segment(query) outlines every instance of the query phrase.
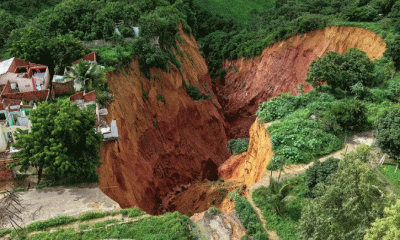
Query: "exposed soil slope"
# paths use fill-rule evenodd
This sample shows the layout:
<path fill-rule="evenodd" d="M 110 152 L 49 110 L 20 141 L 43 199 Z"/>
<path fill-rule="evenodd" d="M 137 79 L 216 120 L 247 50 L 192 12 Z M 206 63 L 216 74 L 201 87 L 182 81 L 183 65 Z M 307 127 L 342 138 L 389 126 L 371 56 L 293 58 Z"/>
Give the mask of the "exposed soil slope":
<path fill-rule="evenodd" d="M 109 108 L 108 120 L 117 119 L 118 130 L 122 140 L 118 142 L 104 142 L 101 149 L 101 160 L 104 164 L 98 169 L 102 189 L 106 194 L 119 203 L 122 208 L 136 206 L 149 213 L 156 214 L 161 212 L 162 199 L 178 185 L 187 184 L 195 180 L 207 179 L 216 180 L 218 176 L 217 167 L 225 161 L 230 155 L 225 147 L 227 140 L 225 129 L 227 125 L 217 107 L 221 108 L 211 89 L 211 80 L 208 74 L 208 68 L 198 49 L 197 45 L 194 39 L 181 32 L 182 40 L 179 44 L 178 58 L 181 60 L 183 76 L 171 63 L 171 71 L 167 72 L 157 69 L 151 69 L 151 80 L 147 79 L 140 73 L 138 61 L 134 60 L 129 69 L 125 69 L 124 73 L 112 74 L 109 78 L 109 86 L 113 91 L 115 99 Z M 183 88 L 183 79 L 189 84 L 197 86 L 205 93 L 210 91 L 214 99 L 195 102 L 189 97 Z M 165 102 L 161 101 L 161 96 L 165 97 Z"/>
<path fill-rule="evenodd" d="M 309 65 L 314 60 L 325 55 L 328 51 L 334 51 L 340 53 L 346 52 L 349 48 L 356 47 L 366 52 L 368 56 L 372 59 L 380 58 L 386 49 L 386 44 L 380 37 L 371 31 L 363 28 L 353 27 L 343 27 L 333 26 L 318 30 L 312 31 L 308 33 L 295 36 L 283 41 L 281 41 L 265 49 L 261 55 L 252 59 L 242 59 L 231 61 L 226 61 L 223 67 L 229 71 L 225 80 L 225 85 L 217 87 L 217 94 L 221 103 L 224 107 L 223 111 L 230 125 L 232 138 L 245 137 L 249 137 L 248 130 L 256 118 L 255 114 L 258 108 L 259 103 L 267 100 L 272 97 L 279 96 L 279 92 L 290 92 L 297 94 L 296 84 L 304 83 Z M 305 93 L 313 88 L 309 85 L 304 85 Z"/>
<path fill-rule="evenodd" d="M 223 178 L 227 181 L 234 181 L 241 182 L 249 186 L 254 184 L 260 181 L 263 175 L 266 170 L 266 168 L 273 156 L 272 146 L 271 142 L 270 137 L 266 130 L 266 125 L 268 124 L 260 123 L 257 119 L 253 124 L 250 130 L 250 140 L 249 144 L 248 151 L 239 155 L 231 156 L 223 165 L 218 168 L 219 176 Z"/>

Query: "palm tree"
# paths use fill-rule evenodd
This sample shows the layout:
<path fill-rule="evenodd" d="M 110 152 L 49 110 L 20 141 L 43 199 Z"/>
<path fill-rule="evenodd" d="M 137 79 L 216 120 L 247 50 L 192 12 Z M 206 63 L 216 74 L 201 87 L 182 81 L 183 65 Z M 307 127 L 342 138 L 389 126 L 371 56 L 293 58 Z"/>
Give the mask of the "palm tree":
<path fill-rule="evenodd" d="M 86 93 L 94 88 L 101 87 L 105 84 L 106 80 L 106 76 L 105 72 L 104 67 L 93 62 L 87 61 L 80 61 L 79 63 L 69 68 L 69 72 L 65 76 L 66 81 L 68 79 L 76 81 L 78 83 L 83 85 Z"/>
<path fill-rule="evenodd" d="M 281 182 L 277 181 L 273 178 L 270 178 L 270 185 L 268 189 L 267 201 L 272 204 L 275 212 L 281 216 L 283 216 L 283 208 L 285 203 L 285 199 L 289 194 L 291 190 L 291 186 L 286 182 Z"/>

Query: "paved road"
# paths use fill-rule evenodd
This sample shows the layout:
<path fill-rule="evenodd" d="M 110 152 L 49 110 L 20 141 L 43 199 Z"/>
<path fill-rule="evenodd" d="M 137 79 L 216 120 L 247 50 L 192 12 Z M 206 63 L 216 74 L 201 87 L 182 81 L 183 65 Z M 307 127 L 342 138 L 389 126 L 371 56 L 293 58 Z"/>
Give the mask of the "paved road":
<path fill-rule="evenodd" d="M 107 196 L 98 188 L 97 184 L 92 184 L 82 187 L 50 187 L 42 189 L 33 189 L 21 192 L 19 194 L 23 208 L 22 220 L 21 225 L 25 225 L 34 221 L 50 219 L 59 215 L 76 215 L 90 211 L 109 211 L 121 208 L 118 204 Z"/>

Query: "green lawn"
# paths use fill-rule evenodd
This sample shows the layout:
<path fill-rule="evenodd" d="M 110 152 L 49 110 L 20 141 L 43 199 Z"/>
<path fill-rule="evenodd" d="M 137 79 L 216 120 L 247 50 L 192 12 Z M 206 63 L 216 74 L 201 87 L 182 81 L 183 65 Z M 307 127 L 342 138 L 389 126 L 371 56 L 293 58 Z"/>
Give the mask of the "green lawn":
<path fill-rule="evenodd" d="M 224 17 L 230 18 L 236 21 L 239 25 L 243 25 L 247 23 L 251 16 L 250 14 L 252 10 L 256 9 L 260 13 L 266 10 L 266 9 L 270 9 L 275 7 L 275 0 L 195 0 L 196 4 L 204 9 L 214 14 L 218 14 Z"/>

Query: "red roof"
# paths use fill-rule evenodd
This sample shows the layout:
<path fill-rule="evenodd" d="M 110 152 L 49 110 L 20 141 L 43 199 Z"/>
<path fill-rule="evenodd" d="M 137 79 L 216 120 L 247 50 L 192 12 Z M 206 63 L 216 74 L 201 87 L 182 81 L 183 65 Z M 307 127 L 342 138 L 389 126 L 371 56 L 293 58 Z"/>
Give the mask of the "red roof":
<path fill-rule="evenodd" d="M 95 90 L 92 91 L 84 95 L 84 97 L 83 97 L 85 102 L 89 102 L 96 101 L 96 99 Z"/>
<path fill-rule="evenodd" d="M 90 53 L 86 55 L 82 58 L 74 62 L 76 64 L 77 64 L 81 61 L 83 60 L 84 61 L 88 61 L 97 62 L 97 52 L 93 52 L 91 53 Z"/>
<path fill-rule="evenodd" d="M 83 99 L 85 103 L 86 102 L 89 102 L 96 101 L 96 99 L 95 90 L 92 91 L 86 94 L 82 91 L 70 96 L 70 101 L 74 101 L 79 99 Z"/>
<path fill-rule="evenodd" d="M 5 99 L 4 98 L 2 102 L 5 106 L 16 105 L 20 105 L 22 101 L 19 99 L 10 99 L 6 98 Z"/>
<path fill-rule="evenodd" d="M 83 91 L 76 93 L 70 96 L 69 100 L 72 101 L 80 99 L 83 99 L 84 93 Z"/>

